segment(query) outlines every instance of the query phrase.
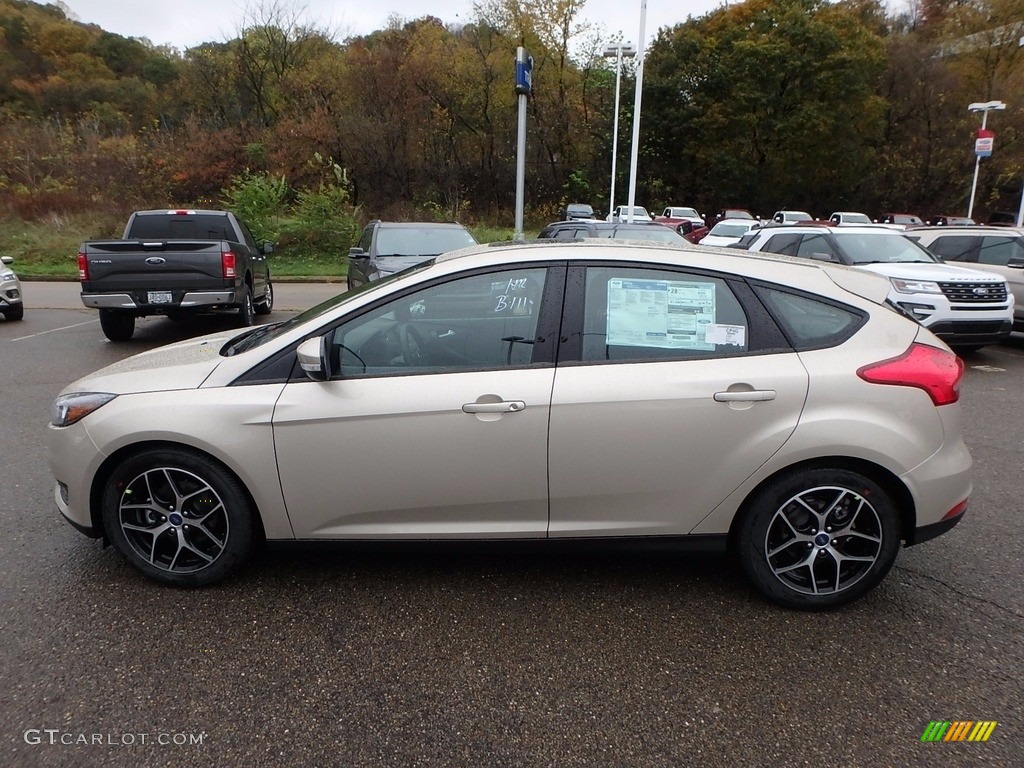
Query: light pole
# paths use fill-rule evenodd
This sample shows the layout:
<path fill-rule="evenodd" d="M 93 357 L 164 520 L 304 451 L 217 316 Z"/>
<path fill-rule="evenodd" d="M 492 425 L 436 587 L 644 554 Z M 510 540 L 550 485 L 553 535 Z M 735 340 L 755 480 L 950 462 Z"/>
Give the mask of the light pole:
<path fill-rule="evenodd" d="M 981 127 L 982 132 L 986 131 L 987 121 L 987 116 L 989 111 L 1001 111 L 1006 109 L 1007 105 L 1000 101 L 991 101 L 982 103 L 971 103 L 968 108 L 970 112 L 981 112 L 983 115 Z M 991 147 L 985 155 L 976 142 L 976 160 L 967 215 L 968 218 L 972 218 L 981 158 L 991 153 Z M 979 143 L 983 137 L 979 132 Z"/>
<path fill-rule="evenodd" d="M 632 223 L 634 219 L 635 196 L 637 176 L 637 170 L 642 92 L 647 0 L 641 0 L 638 57 L 638 62 L 636 74 L 633 121 L 632 132 L 631 161 L 629 184 L 627 222 Z"/>
<path fill-rule="evenodd" d="M 614 207 L 616 176 L 617 148 L 619 128 L 620 96 L 621 67 L 623 57 L 632 57 L 636 55 L 636 50 L 631 43 L 606 44 L 602 54 L 604 58 L 616 58 L 616 72 L 612 148 L 611 169 L 611 179 L 608 214 L 612 214 Z"/>

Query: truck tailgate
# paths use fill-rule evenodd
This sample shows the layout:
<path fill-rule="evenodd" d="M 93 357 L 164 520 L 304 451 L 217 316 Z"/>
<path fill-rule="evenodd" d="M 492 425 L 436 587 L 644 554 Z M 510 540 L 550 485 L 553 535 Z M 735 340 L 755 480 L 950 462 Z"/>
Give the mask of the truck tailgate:
<path fill-rule="evenodd" d="M 91 241 L 84 244 L 84 252 L 88 267 L 88 280 L 82 282 L 83 291 L 184 290 L 199 288 L 231 287 L 233 279 L 224 277 L 221 253 L 229 249 L 229 244 L 218 241 L 200 241 L 178 240 L 160 241 L 119 240 L 115 241 Z"/>

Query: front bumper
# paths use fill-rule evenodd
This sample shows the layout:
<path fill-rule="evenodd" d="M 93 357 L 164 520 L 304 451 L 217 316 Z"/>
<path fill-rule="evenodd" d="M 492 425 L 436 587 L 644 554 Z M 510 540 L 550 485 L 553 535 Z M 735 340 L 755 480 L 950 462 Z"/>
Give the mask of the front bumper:
<path fill-rule="evenodd" d="M 967 344 L 989 344 L 996 343 L 1009 337 L 1013 328 L 1013 321 L 1008 319 L 998 320 L 943 321 L 926 326 L 938 337 L 951 346 Z"/>

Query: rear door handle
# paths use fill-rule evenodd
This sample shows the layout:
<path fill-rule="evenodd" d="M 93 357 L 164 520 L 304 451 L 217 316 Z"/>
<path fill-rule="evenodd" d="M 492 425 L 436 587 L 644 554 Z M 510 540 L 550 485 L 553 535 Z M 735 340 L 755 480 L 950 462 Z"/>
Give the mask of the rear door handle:
<path fill-rule="evenodd" d="M 503 401 L 505 402 L 485 403 L 467 403 L 462 406 L 462 411 L 469 414 L 482 413 L 500 413 L 519 412 L 525 410 L 525 401 Z"/>
<path fill-rule="evenodd" d="M 718 392 L 714 394 L 714 400 L 718 402 L 757 402 L 774 400 L 777 394 L 775 390 L 754 390 L 750 391 L 732 391 Z"/>

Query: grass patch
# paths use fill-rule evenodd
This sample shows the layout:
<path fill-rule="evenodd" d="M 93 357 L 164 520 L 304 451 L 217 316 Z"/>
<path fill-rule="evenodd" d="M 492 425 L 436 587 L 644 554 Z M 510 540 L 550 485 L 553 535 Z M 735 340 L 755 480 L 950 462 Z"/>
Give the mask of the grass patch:
<path fill-rule="evenodd" d="M 22 279 L 59 279 L 78 280 L 77 259 L 78 249 L 84 241 L 98 239 L 118 239 L 124 224 L 95 215 L 66 216 L 54 214 L 43 221 L 31 222 L 9 217 L 0 216 L 0 254 L 11 256 L 16 260 L 11 266 Z M 293 252 L 281 247 L 268 257 L 271 273 L 274 277 L 313 278 L 343 278 L 347 273 L 347 255 L 343 253 L 328 258 Z M 486 225 L 468 227 L 476 239 L 482 243 L 513 240 L 513 228 Z M 536 238 L 537 231 L 525 232 L 526 239 Z"/>

